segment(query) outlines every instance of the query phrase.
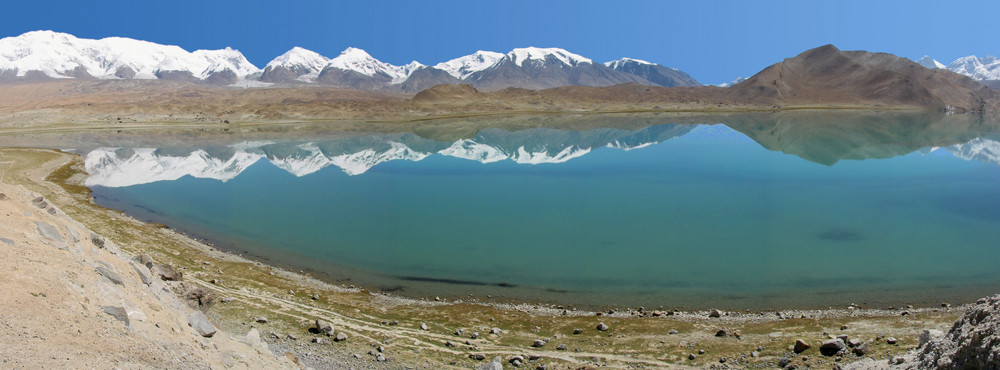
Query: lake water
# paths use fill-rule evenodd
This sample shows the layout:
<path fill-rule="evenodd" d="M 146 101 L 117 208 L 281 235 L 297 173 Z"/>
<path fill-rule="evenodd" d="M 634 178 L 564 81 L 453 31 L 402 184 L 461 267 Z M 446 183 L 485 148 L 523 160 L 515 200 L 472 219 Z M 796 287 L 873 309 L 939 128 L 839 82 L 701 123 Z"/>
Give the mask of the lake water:
<path fill-rule="evenodd" d="M 623 306 L 754 309 L 841 306 L 854 302 L 877 306 L 966 301 L 997 292 L 1000 282 L 1000 142 L 994 126 L 971 118 L 896 114 L 845 115 L 804 113 L 703 118 L 652 118 L 640 127 L 619 117 L 583 127 L 530 128 L 489 125 L 453 135 L 404 132 L 303 137 L 258 136 L 212 144 L 131 147 L 107 146 L 87 149 L 88 182 L 98 203 L 205 238 L 221 248 L 248 254 L 334 281 L 410 296 L 475 297 L 486 300 L 535 301 L 592 307 Z"/>

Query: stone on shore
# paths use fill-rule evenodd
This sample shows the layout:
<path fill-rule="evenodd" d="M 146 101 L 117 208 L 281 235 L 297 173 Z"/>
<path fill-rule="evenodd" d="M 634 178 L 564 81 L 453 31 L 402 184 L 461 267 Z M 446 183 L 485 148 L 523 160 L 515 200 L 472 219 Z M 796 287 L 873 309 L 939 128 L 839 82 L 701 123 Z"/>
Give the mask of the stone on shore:
<path fill-rule="evenodd" d="M 189 325 L 197 331 L 201 336 L 206 337 L 212 337 L 217 331 L 216 327 L 210 323 L 207 317 L 200 311 L 194 311 L 188 316 Z"/>
<path fill-rule="evenodd" d="M 793 349 L 795 353 L 801 353 L 807 350 L 811 347 L 808 343 L 801 339 L 797 339 L 794 345 Z"/>
<path fill-rule="evenodd" d="M 842 339 L 836 338 L 838 339 L 831 339 L 823 342 L 820 348 L 820 353 L 825 356 L 833 356 L 837 354 L 845 348 L 846 346 Z"/>
<path fill-rule="evenodd" d="M 601 322 L 597 325 L 596 329 L 600 331 L 605 331 L 609 330 L 609 326 L 602 322 Z"/>
<path fill-rule="evenodd" d="M 710 318 L 717 318 L 721 317 L 722 313 L 722 312 L 716 309 L 712 309 L 709 315 Z"/>

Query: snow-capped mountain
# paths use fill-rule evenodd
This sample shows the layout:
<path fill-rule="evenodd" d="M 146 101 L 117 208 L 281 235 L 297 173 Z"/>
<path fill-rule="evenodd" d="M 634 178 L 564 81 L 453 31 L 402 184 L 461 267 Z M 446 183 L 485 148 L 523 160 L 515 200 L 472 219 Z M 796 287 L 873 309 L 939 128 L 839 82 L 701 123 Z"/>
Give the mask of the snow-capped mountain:
<path fill-rule="evenodd" d="M 461 80 L 466 78 L 473 73 L 487 69 L 504 57 L 504 54 L 495 52 L 481 50 L 472 54 L 450 60 L 449 61 L 440 63 L 433 67 L 444 71 L 456 78 Z"/>
<path fill-rule="evenodd" d="M 944 69 L 967 76 L 978 81 L 993 81 L 1000 80 L 1000 59 L 992 55 L 981 58 L 974 55 L 959 58 L 947 65 L 945 65 L 926 55 L 915 62 L 927 68 L 936 69 Z"/>
<path fill-rule="evenodd" d="M 915 61 L 917 63 L 927 68 L 934 69 L 945 69 L 946 67 L 945 65 L 932 58 L 926 55 L 921 58 Z"/>
<path fill-rule="evenodd" d="M 945 147 L 944 149 L 956 157 L 967 160 L 973 160 L 987 163 L 991 163 L 1000 165 L 1000 138 L 992 137 L 981 137 L 962 144 Z"/>
<path fill-rule="evenodd" d="M 727 83 L 723 83 L 716 86 L 723 87 L 728 87 L 733 86 L 742 82 L 746 80 L 746 78 L 744 77 L 738 77 L 735 79 Z"/>
<path fill-rule="evenodd" d="M 215 158 L 203 149 L 172 150 L 113 148 L 100 148 L 90 151 L 85 158 L 85 165 L 90 177 L 85 181 L 88 186 L 122 187 L 161 181 L 175 180 L 187 176 L 225 181 L 231 180 L 257 161 L 263 159 L 295 176 L 305 176 L 332 165 L 350 176 L 363 174 L 380 163 L 399 160 L 418 161 L 434 155 L 453 157 L 487 163 L 509 160 L 519 164 L 531 165 L 561 163 L 580 157 L 600 148 L 610 148 L 622 150 L 636 149 L 686 134 L 695 126 L 666 124 L 637 130 L 601 129 L 581 132 L 546 129 L 532 129 L 513 132 L 496 129 L 487 129 L 470 138 L 449 143 L 423 138 L 411 133 L 373 135 L 304 142 L 244 142 L 231 145 Z"/>
<path fill-rule="evenodd" d="M 596 63 L 589 59 L 562 49 L 529 47 L 515 49 L 503 56 L 492 65 L 482 70 L 469 74 L 463 81 L 481 90 L 497 90 L 509 87 L 516 87 L 532 89 L 540 89 L 564 86 L 580 85 L 585 86 L 607 86 L 625 83 L 633 83 L 654 84 L 641 77 L 623 72 L 616 71 L 602 64 Z"/>
<path fill-rule="evenodd" d="M 195 79 L 204 80 L 217 73 L 228 71 L 237 76 L 244 76 L 259 72 L 239 51 L 228 48 L 221 50 L 202 50 L 188 52 L 177 46 L 163 45 L 128 38 L 112 37 L 96 40 L 78 38 L 72 35 L 50 31 L 32 31 L 19 36 L 0 39 L 0 69 L 14 70 L 17 77 L 25 77 L 33 72 L 49 78 L 70 78 L 91 77 L 103 79 L 156 79 L 167 73 L 188 75 Z"/>
<path fill-rule="evenodd" d="M 261 82 L 272 82 L 277 83 L 298 81 L 305 82 L 313 82 L 330 60 L 316 52 L 299 47 L 294 47 L 287 52 L 269 62 L 266 66 L 260 78 Z"/>
<path fill-rule="evenodd" d="M 687 86 L 701 86 L 701 84 L 689 75 L 677 69 L 665 67 L 660 65 L 642 60 L 629 58 L 623 58 L 618 60 L 603 63 L 604 65 L 614 70 L 627 73 L 641 77 L 657 85 L 666 87 Z"/>
<path fill-rule="evenodd" d="M 50 31 L 33 31 L 17 36 L 0 39 L 0 81 L 19 79 L 60 79 L 73 78 L 178 80 L 249 87 L 269 83 L 315 83 L 357 89 L 415 92 L 440 84 L 469 83 L 481 90 L 493 90 L 511 87 L 535 89 L 575 85 L 590 86 L 606 86 L 624 83 L 669 86 L 696 85 L 696 81 L 678 70 L 628 58 L 603 64 L 559 48 L 518 47 L 505 54 L 488 51 L 480 51 L 428 67 L 416 61 L 400 66 L 380 61 L 361 49 L 349 47 L 332 59 L 298 46 L 272 60 L 261 70 L 248 61 L 239 51 L 232 49 L 186 51 L 181 47 L 119 37 L 110 37 L 97 40 L 78 38 L 69 34 Z"/>
<path fill-rule="evenodd" d="M 1000 80 L 1000 60 L 996 57 L 992 55 L 982 58 L 972 55 L 957 59 L 946 67 L 948 70 L 971 77 L 976 80 Z"/>

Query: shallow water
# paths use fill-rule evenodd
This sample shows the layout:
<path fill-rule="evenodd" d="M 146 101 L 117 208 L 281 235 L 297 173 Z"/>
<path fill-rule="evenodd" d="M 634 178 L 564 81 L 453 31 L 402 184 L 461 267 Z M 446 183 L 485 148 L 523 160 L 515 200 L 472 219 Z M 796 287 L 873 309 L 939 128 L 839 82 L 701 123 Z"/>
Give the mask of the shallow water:
<path fill-rule="evenodd" d="M 1000 142 L 990 125 L 965 119 L 920 116 L 771 115 L 722 117 L 723 125 L 673 124 L 669 118 L 642 128 L 587 127 L 581 130 L 540 128 L 513 130 L 487 127 L 456 141 L 404 133 L 243 141 L 203 147 L 97 148 L 86 154 L 89 182 L 98 203 L 208 239 L 218 245 L 334 280 L 412 296 L 473 296 L 590 306 L 703 307 L 749 308 L 812 307 L 867 302 L 874 305 L 968 300 L 1000 289 Z"/>

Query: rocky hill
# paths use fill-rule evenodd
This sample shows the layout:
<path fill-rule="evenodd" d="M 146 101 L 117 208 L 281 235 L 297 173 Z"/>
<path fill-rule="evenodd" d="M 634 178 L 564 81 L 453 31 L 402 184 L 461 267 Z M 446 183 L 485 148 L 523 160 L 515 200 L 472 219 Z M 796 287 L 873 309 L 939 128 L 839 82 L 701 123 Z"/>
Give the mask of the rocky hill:
<path fill-rule="evenodd" d="M 976 112 L 996 108 L 997 94 L 968 77 L 944 70 L 929 69 L 907 59 L 888 54 L 859 51 L 842 51 L 830 44 L 803 52 L 769 67 L 743 82 L 731 87 L 729 97 L 734 100 L 760 105 L 847 105 L 926 108 L 962 112 Z"/>

